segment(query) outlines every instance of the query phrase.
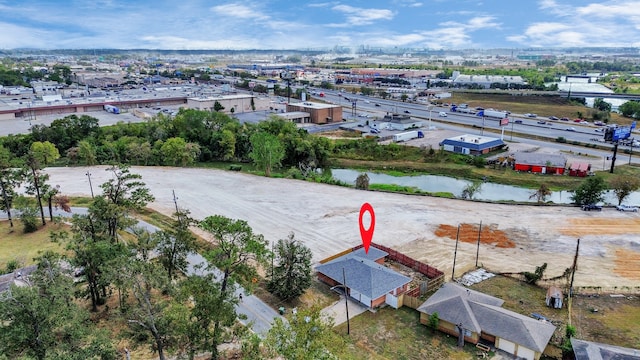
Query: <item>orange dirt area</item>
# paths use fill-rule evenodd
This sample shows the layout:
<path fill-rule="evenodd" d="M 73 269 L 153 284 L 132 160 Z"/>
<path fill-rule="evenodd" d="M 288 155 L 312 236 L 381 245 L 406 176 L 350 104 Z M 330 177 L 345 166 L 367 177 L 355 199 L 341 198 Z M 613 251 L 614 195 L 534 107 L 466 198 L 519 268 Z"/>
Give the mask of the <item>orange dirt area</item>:
<path fill-rule="evenodd" d="M 558 229 L 562 234 L 575 237 L 590 235 L 608 235 L 631 234 L 640 234 L 640 218 L 627 219 L 605 218 L 570 218 L 567 225 Z"/>
<path fill-rule="evenodd" d="M 635 251 L 627 249 L 617 249 L 615 252 L 615 261 L 614 272 L 618 275 L 629 279 L 636 280 L 640 280 L 640 252 Z"/>
<path fill-rule="evenodd" d="M 475 224 L 460 224 L 460 231 L 458 236 L 458 228 L 450 225 L 440 224 L 438 228 L 435 232 L 435 235 L 441 237 L 447 237 L 455 240 L 457 235 L 460 241 L 474 244 L 478 242 L 479 225 Z M 493 245 L 498 248 L 515 248 L 515 242 L 509 239 L 505 232 L 497 229 L 496 223 L 491 225 L 483 225 L 480 235 L 480 243 L 488 245 Z"/>

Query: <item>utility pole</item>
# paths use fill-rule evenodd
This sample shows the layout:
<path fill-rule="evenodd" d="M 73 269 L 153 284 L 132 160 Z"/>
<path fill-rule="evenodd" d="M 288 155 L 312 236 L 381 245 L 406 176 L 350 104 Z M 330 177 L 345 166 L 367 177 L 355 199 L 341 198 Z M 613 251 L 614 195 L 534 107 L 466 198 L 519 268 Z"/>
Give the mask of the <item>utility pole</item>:
<path fill-rule="evenodd" d="M 452 281 L 454 280 L 455 270 L 455 266 L 457 253 L 458 241 L 459 239 L 460 225 L 458 225 L 457 231 L 455 248 L 454 252 L 454 256 L 452 274 Z"/>
<path fill-rule="evenodd" d="M 475 266 L 476 268 L 478 267 L 478 263 L 479 251 L 481 236 L 482 226 L 482 222 L 481 220 L 479 227 L 477 242 L 477 249 Z"/>
<path fill-rule="evenodd" d="M 577 268 L 577 263 L 579 252 L 580 239 L 578 237 L 577 241 L 576 252 L 574 257 L 574 261 L 572 267 L 571 279 L 570 282 L 568 300 L 568 310 L 569 314 L 568 319 L 568 324 L 571 325 L 572 302 L 573 294 L 573 284 L 574 280 L 575 272 Z"/>
<path fill-rule="evenodd" d="M 613 154 L 611 159 L 611 163 L 610 172 L 612 175 L 614 172 L 614 168 L 616 157 L 617 152 L 618 148 L 618 144 L 617 140 L 614 144 L 613 150 Z"/>
<path fill-rule="evenodd" d="M 349 336 L 350 332 L 350 324 L 348 308 L 348 296 L 346 282 L 346 276 L 344 266 L 343 269 L 343 286 L 345 293 L 345 304 L 346 308 L 347 326 L 347 333 Z"/>
<path fill-rule="evenodd" d="M 92 198 L 94 198 L 94 194 L 93 192 L 91 178 L 91 173 L 87 171 L 86 176 L 88 177 L 91 193 Z"/>
<path fill-rule="evenodd" d="M 179 211 L 177 203 L 177 199 L 178 199 L 175 194 L 175 190 L 172 190 L 173 197 L 173 201 L 175 206 L 176 213 L 176 215 Z"/>

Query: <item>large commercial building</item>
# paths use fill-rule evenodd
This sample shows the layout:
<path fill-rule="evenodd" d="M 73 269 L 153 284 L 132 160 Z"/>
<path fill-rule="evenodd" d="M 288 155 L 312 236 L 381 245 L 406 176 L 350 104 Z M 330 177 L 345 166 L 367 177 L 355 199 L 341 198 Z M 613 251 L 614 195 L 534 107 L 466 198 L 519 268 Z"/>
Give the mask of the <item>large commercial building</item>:
<path fill-rule="evenodd" d="M 233 95 L 225 95 L 204 97 L 188 98 L 187 101 L 187 107 L 191 109 L 204 110 L 215 110 L 215 103 L 218 103 L 224 108 L 220 111 L 228 114 L 235 113 L 239 113 L 253 111 L 255 105 L 253 100 L 254 96 L 247 94 L 235 94 Z"/>
<path fill-rule="evenodd" d="M 342 108 L 341 106 L 330 104 L 311 102 L 304 101 L 306 102 L 291 103 L 287 105 L 287 112 L 301 112 L 308 113 L 309 115 L 308 121 L 316 124 L 323 124 L 339 122 L 343 122 Z"/>

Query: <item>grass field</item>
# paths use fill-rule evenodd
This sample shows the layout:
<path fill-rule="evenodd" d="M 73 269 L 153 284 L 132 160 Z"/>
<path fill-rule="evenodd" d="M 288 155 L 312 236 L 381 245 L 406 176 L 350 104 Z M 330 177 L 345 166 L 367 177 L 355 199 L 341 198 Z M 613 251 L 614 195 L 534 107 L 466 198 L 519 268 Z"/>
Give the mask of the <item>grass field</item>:
<path fill-rule="evenodd" d="M 513 113 L 523 114 L 524 113 L 534 113 L 542 117 L 555 116 L 559 118 L 566 117 L 571 119 L 576 118 L 580 113 L 585 118 L 590 119 L 589 114 L 593 109 L 584 106 L 570 101 L 567 98 L 554 96 L 518 96 L 507 94 L 496 94 L 468 92 L 462 92 L 454 91 L 452 98 L 446 99 L 446 102 L 455 103 L 467 103 L 471 107 L 480 107 L 511 111 Z M 623 125 L 629 125 L 633 119 L 623 117 L 616 113 L 611 113 L 611 122 Z"/>
<path fill-rule="evenodd" d="M 33 259 L 43 252 L 49 250 L 56 252 L 65 252 L 61 244 L 51 242 L 49 236 L 50 231 L 63 229 L 69 226 L 56 224 L 50 222 L 44 227 L 39 228 L 36 232 L 28 234 L 23 233 L 23 227 L 20 221 L 14 221 L 14 228 L 12 232 L 9 222 L 4 220 L 0 222 L 0 270 L 5 269 L 8 262 L 14 260 L 18 261 L 20 266 L 29 266 L 35 263 Z"/>
<path fill-rule="evenodd" d="M 403 307 L 397 310 L 387 307 L 373 313 L 368 311 L 350 320 L 350 335 L 346 336 L 347 324 L 341 324 L 335 328 L 336 333 L 345 334 L 344 338 L 347 346 L 330 350 L 340 359 L 417 359 L 473 359 L 477 349 L 468 343 L 462 350 L 456 348 L 456 338 L 438 332 L 434 333 L 425 326 L 419 323 L 419 313 L 414 309 Z"/>

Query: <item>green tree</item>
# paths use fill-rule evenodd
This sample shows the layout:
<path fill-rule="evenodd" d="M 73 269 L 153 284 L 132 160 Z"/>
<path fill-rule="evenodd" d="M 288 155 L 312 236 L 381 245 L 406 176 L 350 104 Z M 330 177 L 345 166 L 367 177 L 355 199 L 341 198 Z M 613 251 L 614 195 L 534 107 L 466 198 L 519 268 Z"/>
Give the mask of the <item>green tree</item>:
<path fill-rule="evenodd" d="M 640 102 L 636 101 L 627 101 L 618 107 L 618 109 L 623 116 L 628 117 L 632 117 L 638 119 L 640 118 Z"/>
<path fill-rule="evenodd" d="M 583 181 L 573 192 L 571 198 L 574 203 L 578 205 L 596 204 L 603 201 L 604 197 L 603 192 L 607 189 L 607 185 L 602 177 L 598 176 L 592 176 Z"/>
<path fill-rule="evenodd" d="M 312 270 L 311 265 L 312 253 L 310 249 L 302 243 L 295 240 L 295 233 L 290 233 L 287 239 L 279 239 L 274 249 L 275 263 L 271 277 L 267 285 L 268 290 L 275 295 L 284 300 L 288 300 L 299 297 L 304 291 L 310 287 L 312 279 Z"/>
<path fill-rule="evenodd" d="M 38 230 L 38 221 L 37 223 L 38 208 L 33 203 L 30 199 L 23 196 L 17 196 L 15 199 L 15 207 L 19 212 L 19 217 L 23 225 L 23 233 L 30 233 L 34 232 Z"/>
<path fill-rule="evenodd" d="M 355 184 L 355 188 L 358 189 L 364 190 L 368 190 L 369 186 L 369 177 L 367 173 L 360 173 L 356 179 Z"/>
<path fill-rule="evenodd" d="M 96 154 L 96 150 L 94 146 L 87 140 L 83 140 L 78 143 L 77 149 L 78 147 L 77 153 L 79 159 L 83 160 L 86 165 L 91 166 L 95 165 L 97 163 Z"/>
<path fill-rule="evenodd" d="M 57 149 L 52 143 L 46 141 L 44 142 L 33 142 L 31 146 L 25 162 L 27 167 L 25 170 L 31 175 L 26 177 L 28 182 L 26 189 L 26 193 L 35 196 L 40 212 L 43 227 L 46 223 L 42 201 L 43 195 L 42 188 L 46 183 L 50 176 L 41 172 L 42 169 L 59 158 L 60 155 Z"/>
<path fill-rule="evenodd" d="M 251 280 L 258 277 L 255 266 L 264 265 L 269 255 L 267 244 L 262 235 L 255 234 L 245 220 L 234 220 L 218 215 L 207 217 L 199 223 L 199 227 L 212 235 L 219 245 L 214 249 L 205 253 L 205 257 L 211 265 L 217 267 L 222 273 L 220 289 L 220 295 L 218 303 L 222 306 L 233 291 L 232 283 L 238 281 L 246 286 L 251 284 Z M 211 342 L 212 357 L 217 359 L 217 348 L 220 343 L 223 331 L 223 323 L 221 319 L 216 319 Z"/>
<path fill-rule="evenodd" d="M 481 182 L 473 182 L 473 183 L 466 185 L 461 194 L 462 199 L 468 199 L 472 200 L 476 194 L 480 191 L 482 184 Z"/>
<path fill-rule="evenodd" d="M 433 334 L 438 329 L 439 323 L 439 314 L 436 312 L 434 312 L 429 316 L 428 320 L 428 324 L 429 328 L 431 328 Z"/>
<path fill-rule="evenodd" d="M 232 131 L 228 129 L 221 130 L 219 144 L 223 160 L 228 161 L 233 160 L 235 156 L 236 140 L 236 136 Z"/>
<path fill-rule="evenodd" d="M 539 204 L 540 203 L 545 202 L 547 197 L 551 195 L 552 193 L 551 191 L 546 184 L 542 183 L 540 186 L 537 190 L 530 195 L 529 199 L 531 199 L 535 198 Z"/>
<path fill-rule="evenodd" d="M 11 229 L 13 229 L 13 221 L 11 211 L 13 200 L 17 195 L 15 191 L 22 181 L 22 173 L 17 169 L 14 160 L 13 162 L 11 152 L 0 144 L 0 194 L 2 197 L 2 201 L 0 201 L 0 210 L 4 210 L 7 214 Z"/>
<path fill-rule="evenodd" d="M 104 332 L 91 327 L 87 312 L 75 303 L 73 298 L 74 290 L 72 278 L 60 265 L 59 256 L 50 253 L 46 253 L 37 259 L 37 269 L 30 277 L 31 286 L 23 287 L 12 285 L 9 290 L 0 294 L 0 354 L 12 358 L 59 359 L 79 360 L 84 359 L 115 359 L 117 354 L 115 348 Z"/>
<path fill-rule="evenodd" d="M 629 196 L 632 193 L 640 189 L 640 179 L 637 177 L 629 175 L 618 175 L 610 180 L 610 187 L 614 192 L 618 201 L 618 205 L 622 204 L 625 198 Z"/>
<path fill-rule="evenodd" d="M 151 348 L 157 353 L 160 360 L 166 360 L 165 353 L 175 341 L 176 334 L 172 308 L 173 302 L 171 298 L 166 298 L 161 295 L 162 290 L 167 289 L 167 277 L 162 268 L 154 263 L 135 260 L 119 270 L 126 275 L 125 284 L 134 300 L 134 305 L 126 308 L 124 316 L 127 322 L 134 333 L 143 333 L 151 336 L 152 344 Z M 145 339 L 144 335 L 136 338 Z"/>
<path fill-rule="evenodd" d="M 217 101 L 214 102 L 214 108 L 213 106 L 214 111 L 218 112 L 224 110 L 225 108 L 224 106 Z"/>
<path fill-rule="evenodd" d="M 189 217 L 188 211 L 179 211 L 174 214 L 175 219 L 168 230 L 156 232 L 152 235 L 157 239 L 157 244 L 156 249 L 158 253 L 158 257 L 168 276 L 170 281 L 177 277 L 176 271 L 186 273 L 188 263 L 187 256 L 190 252 L 195 252 L 198 248 L 195 237 L 190 230 L 190 226 L 195 224 L 195 221 Z"/>
<path fill-rule="evenodd" d="M 270 177 L 273 167 L 279 166 L 285 155 L 284 149 L 281 142 L 277 137 L 266 132 L 257 132 L 251 136 L 250 140 L 252 149 L 249 155 L 258 168 L 264 170 L 265 176 Z"/>
<path fill-rule="evenodd" d="M 596 109 L 598 109 L 600 111 L 606 112 L 610 112 L 612 107 L 611 103 L 605 102 L 603 98 L 595 98 L 593 107 Z"/>
<path fill-rule="evenodd" d="M 143 209 L 147 203 L 154 201 L 155 199 L 141 179 L 139 174 L 131 173 L 129 166 L 123 165 L 109 167 L 111 168 L 105 169 L 113 174 L 107 182 L 100 185 L 102 191 L 102 195 L 96 197 L 90 209 L 95 214 L 96 218 L 107 224 L 107 232 L 109 237 L 114 240 L 117 238 L 117 231 L 125 228 L 135 223 L 129 216 L 132 211 L 138 211 Z"/>
<path fill-rule="evenodd" d="M 402 102 L 406 102 L 408 98 L 408 95 L 406 94 L 402 94 L 401 96 L 401 100 Z"/>
<path fill-rule="evenodd" d="M 234 306 L 238 300 L 230 291 L 225 294 L 221 292 L 221 284 L 211 271 L 203 275 L 191 275 L 180 282 L 177 297 L 182 303 L 189 304 L 186 319 L 177 324 L 177 331 L 180 335 L 181 353 L 186 353 L 189 359 L 194 359 L 197 352 L 209 350 L 216 346 L 213 328 L 222 328 L 230 328 L 237 322 L 237 314 Z"/>
<path fill-rule="evenodd" d="M 305 309 L 297 312 L 297 314 L 292 315 L 287 323 L 280 318 L 275 319 L 274 323 L 268 333 L 265 342 L 266 347 L 270 351 L 272 356 L 280 356 L 286 359 L 306 360 L 327 359 L 338 359 L 327 350 L 332 339 L 332 320 L 323 318 L 319 309 Z"/>
<path fill-rule="evenodd" d="M 185 166 L 193 163 L 197 158 L 200 153 L 200 149 L 199 145 L 192 143 L 188 143 L 183 139 L 179 137 L 173 137 L 168 139 L 162 144 L 161 151 L 165 160 L 166 164 L 176 166 Z"/>

